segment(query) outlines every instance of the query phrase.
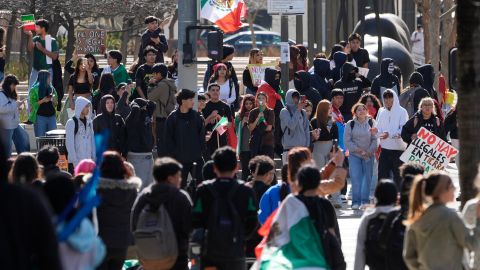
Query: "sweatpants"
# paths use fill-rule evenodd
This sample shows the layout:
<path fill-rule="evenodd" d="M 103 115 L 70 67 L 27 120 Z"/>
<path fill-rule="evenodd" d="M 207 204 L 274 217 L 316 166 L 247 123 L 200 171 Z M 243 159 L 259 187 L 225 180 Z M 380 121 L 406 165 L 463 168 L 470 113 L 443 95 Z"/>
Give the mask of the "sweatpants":
<path fill-rule="evenodd" d="M 378 170 L 378 180 L 385 179 L 391 179 L 391 173 L 393 173 L 393 179 L 396 184 L 399 191 L 401 187 L 401 182 L 402 180 L 400 176 L 399 167 L 404 163 L 399 159 L 403 152 L 402 150 L 391 150 L 383 148 L 382 147 L 381 152 L 379 159 Z"/>
<path fill-rule="evenodd" d="M 151 152 L 141 153 L 129 152 L 127 156 L 127 160 L 134 166 L 136 176 L 142 180 L 142 189 L 144 188 L 153 182 L 152 178 L 153 178 L 152 174 L 153 168 L 153 157 Z"/>

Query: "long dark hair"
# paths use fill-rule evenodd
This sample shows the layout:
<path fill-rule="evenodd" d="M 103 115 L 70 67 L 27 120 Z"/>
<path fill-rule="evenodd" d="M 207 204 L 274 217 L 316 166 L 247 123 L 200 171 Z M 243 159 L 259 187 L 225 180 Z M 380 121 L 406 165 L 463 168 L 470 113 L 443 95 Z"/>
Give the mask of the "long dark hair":
<path fill-rule="evenodd" d="M 8 98 L 16 100 L 18 99 L 18 95 L 16 91 L 16 89 L 12 91 L 11 89 L 11 85 L 13 84 L 18 86 L 19 82 L 16 76 L 11 74 L 8 74 L 4 79 L 2 86 L 3 91 Z"/>
<path fill-rule="evenodd" d="M 252 110 L 255 106 L 255 98 L 254 96 L 250 94 L 247 94 L 244 96 L 243 97 L 239 114 L 240 118 L 243 119 L 243 118 L 247 112 L 247 110 L 245 106 L 246 102 L 248 101 L 252 102 Z"/>
<path fill-rule="evenodd" d="M 10 174 L 11 179 L 14 183 L 21 184 L 29 184 L 38 179 L 38 175 L 39 169 L 38 163 L 34 156 L 30 153 L 21 153 L 16 159 L 12 167 Z"/>
<path fill-rule="evenodd" d="M 308 66 L 308 52 L 307 48 L 303 45 L 297 45 L 295 46 L 299 49 L 299 53 L 298 58 L 302 64 L 304 68 L 307 68 Z"/>
<path fill-rule="evenodd" d="M 48 81 L 50 77 L 50 72 L 47 70 L 40 70 L 37 77 L 36 84 L 38 84 L 38 95 L 39 99 L 43 99 L 44 97 L 49 95 L 53 93 L 51 82 L 49 84 Z"/>
<path fill-rule="evenodd" d="M 84 58 L 79 58 L 76 63 L 75 68 L 74 74 L 73 75 L 75 79 L 74 82 L 75 83 L 77 82 L 79 74 L 80 74 L 80 67 L 86 59 Z M 84 77 L 85 79 L 88 84 L 88 75 L 86 71 L 85 70 Z"/>
<path fill-rule="evenodd" d="M 113 75 L 110 73 L 106 73 L 108 74 L 102 74 L 100 78 L 99 87 L 100 92 L 103 94 L 110 94 L 115 91 L 115 84 Z"/>
<path fill-rule="evenodd" d="M 331 119 L 331 117 L 328 112 L 329 112 L 331 104 L 329 100 L 324 99 L 319 102 L 316 109 L 316 114 L 315 116 L 317 123 L 318 128 L 324 129 L 327 127 L 329 119 Z"/>
<path fill-rule="evenodd" d="M 99 68 L 97 62 L 97 61 L 94 55 L 90 53 L 86 53 L 88 54 L 85 54 L 84 58 L 88 59 L 89 58 L 93 60 L 94 61 L 94 65 L 92 69 L 93 70 L 98 70 Z"/>
<path fill-rule="evenodd" d="M 228 66 L 222 63 L 217 63 L 219 64 L 216 64 L 213 69 L 214 69 L 214 72 L 210 79 L 209 83 L 213 83 L 217 81 L 219 77 L 219 71 L 221 67 L 224 67 L 226 70 L 226 74 L 225 79 L 227 82 L 230 78 L 230 74 Z M 216 65 L 220 65 L 219 67 L 215 68 Z"/>
<path fill-rule="evenodd" d="M 0 27 L 0 49 L 2 49 L 4 40 L 4 35 L 5 31 L 4 29 Z"/>
<path fill-rule="evenodd" d="M 106 151 L 103 155 L 103 160 L 100 167 L 100 172 L 102 177 L 114 179 L 127 179 L 132 176 L 130 172 L 127 168 L 121 156 L 118 152 L 114 151 Z"/>

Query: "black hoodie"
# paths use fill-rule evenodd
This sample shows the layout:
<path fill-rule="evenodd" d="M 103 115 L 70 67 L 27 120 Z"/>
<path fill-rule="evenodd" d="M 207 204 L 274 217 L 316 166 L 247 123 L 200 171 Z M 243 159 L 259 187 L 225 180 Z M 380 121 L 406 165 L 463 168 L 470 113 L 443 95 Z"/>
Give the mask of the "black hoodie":
<path fill-rule="evenodd" d="M 128 152 L 143 153 L 151 153 L 154 144 L 154 140 L 152 130 L 152 119 L 153 113 L 155 109 L 156 104 L 154 102 L 150 101 L 140 98 L 135 98 L 130 105 L 131 109 L 130 113 L 126 119 L 126 128 Z"/>
<path fill-rule="evenodd" d="M 311 75 L 308 72 L 304 71 L 298 71 L 295 73 L 294 80 L 294 84 L 296 89 L 301 95 L 305 95 L 307 99 L 311 102 L 313 106 L 312 111 L 312 115 L 314 115 L 316 110 L 317 105 L 322 99 L 322 97 L 319 92 L 315 88 L 311 87 L 311 84 L 310 79 Z"/>
<path fill-rule="evenodd" d="M 191 231 L 192 217 L 192 203 L 190 197 L 186 192 L 168 184 L 162 183 L 156 183 L 145 188 L 138 196 L 133 206 L 131 214 L 131 231 L 135 230 L 141 210 L 148 205 L 156 210 L 162 204 L 164 205 L 169 215 L 176 235 L 179 254 L 175 266 L 171 269 L 187 269 L 188 265 L 188 251 L 189 235 Z"/>
<path fill-rule="evenodd" d="M 422 87 L 428 91 L 431 97 L 435 99 L 436 100 L 438 100 L 438 98 L 436 90 L 434 86 L 435 75 L 433 66 L 430 64 L 426 64 L 422 66 L 421 66 L 415 70 L 418 72 L 422 75 L 423 79 L 423 82 Z"/>
<path fill-rule="evenodd" d="M 342 90 L 344 94 L 344 100 L 343 104 L 340 108 L 340 110 L 345 119 L 345 123 L 346 122 L 352 119 L 352 114 L 351 110 L 354 105 L 359 101 L 363 92 L 363 84 L 360 79 L 356 79 L 354 74 L 352 74 L 355 68 L 351 63 L 347 62 L 342 67 L 342 76 L 340 80 L 336 82 L 334 88 L 338 88 Z"/>
<path fill-rule="evenodd" d="M 108 149 L 117 151 L 124 156 L 126 155 L 126 136 L 125 123 L 122 117 L 118 114 L 108 113 L 106 109 L 106 101 L 109 99 L 113 100 L 114 104 L 114 113 L 115 111 L 115 101 L 113 95 L 106 95 L 101 98 L 100 103 L 100 110 L 98 115 L 94 118 L 93 123 L 93 129 L 95 134 L 101 133 L 103 130 L 108 129 L 110 133 L 109 138 Z"/>
<path fill-rule="evenodd" d="M 397 77 L 388 71 L 389 65 L 394 63 L 393 59 L 389 58 L 386 58 L 382 60 L 381 66 L 381 70 L 380 74 L 375 77 L 372 83 L 371 89 L 371 93 L 375 95 L 379 100 L 383 100 L 382 97 L 383 92 L 381 90 L 382 87 L 386 89 L 396 89 L 397 96 L 401 94 L 399 92 L 400 90 L 399 81 Z"/>
<path fill-rule="evenodd" d="M 332 86 L 329 80 L 331 76 L 330 63 L 327 59 L 315 59 L 313 62 L 314 70 L 314 74 L 311 74 L 311 86 L 316 89 L 320 94 L 323 99 L 331 100 L 331 94 Z"/>
<path fill-rule="evenodd" d="M 417 134 L 421 127 L 425 127 L 425 128 L 439 137 L 446 142 L 445 130 L 444 126 L 442 122 L 438 117 L 432 114 L 430 118 L 425 120 L 422 114 L 419 110 L 415 115 L 406 122 L 402 129 L 401 136 L 405 143 L 410 144 L 412 140 L 411 138 L 413 134 Z"/>

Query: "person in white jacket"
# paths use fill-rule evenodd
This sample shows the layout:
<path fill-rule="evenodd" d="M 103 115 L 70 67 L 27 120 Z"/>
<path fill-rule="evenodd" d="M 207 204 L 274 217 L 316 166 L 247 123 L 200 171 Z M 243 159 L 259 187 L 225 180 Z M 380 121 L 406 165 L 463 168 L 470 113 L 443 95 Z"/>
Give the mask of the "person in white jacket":
<path fill-rule="evenodd" d="M 95 160 L 95 146 L 93 126 L 92 120 L 90 118 L 91 102 L 87 99 L 83 97 L 77 97 L 75 104 L 75 116 L 68 120 L 65 127 L 66 131 L 66 146 L 68 153 L 68 162 L 73 164 L 75 168 L 79 162 L 84 159 L 91 159 Z"/>
<path fill-rule="evenodd" d="M 378 179 L 392 179 L 391 174 L 393 174 L 393 179 L 399 189 L 401 185 L 401 180 L 399 168 L 402 164 L 400 157 L 406 148 L 406 143 L 402 140 L 401 135 L 402 128 L 408 120 L 408 112 L 399 104 L 399 99 L 395 91 L 388 89 L 386 89 L 382 96 L 384 107 L 380 108 L 376 118 L 377 125 L 375 131 L 380 139 L 381 151 L 379 159 L 378 174 Z"/>

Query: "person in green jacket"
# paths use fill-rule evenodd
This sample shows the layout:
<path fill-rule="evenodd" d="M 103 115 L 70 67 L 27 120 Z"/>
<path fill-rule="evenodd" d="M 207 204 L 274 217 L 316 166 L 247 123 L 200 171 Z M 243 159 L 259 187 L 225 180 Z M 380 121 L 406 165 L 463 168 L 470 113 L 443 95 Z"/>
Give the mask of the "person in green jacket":
<path fill-rule="evenodd" d="M 414 270 L 460 270 L 464 269 L 462 262 L 464 254 L 464 249 L 475 250 L 478 246 L 480 242 L 480 211 L 476 210 L 476 226 L 472 229 L 468 228 L 459 216 L 454 209 L 448 208 L 446 204 L 455 201 L 455 187 L 451 179 L 446 173 L 440 172 L 432 172 L 423 177 L 420 176 L 415 179 L 410 194 L 410 204 L 408 218 L 406 221 L 407 229 L 404 247 L 404 260 L 409 269 Z"/>
<path fill-rule="evenodd" d="M 255 102 L 255 98 L 252 94 L 247 94 L 243 97 L 240 111 L 236 115 L 234 123 L 235 123 L 236 132 L 237 136 L 237 153 L 239 153 L 241 163 L 242 175 L 241 179 L 246 181 L 250 174 L 248 167 L 251 158 L 251 154 L 249 145 L 250 135 L 250 131 L 248 125 L 248 121 L 250 112 L 254 107 Z"/>
<path fill-rule="evenodd" d="M 115 85 L 119 85 L 121 83 L 127 83 L 127 82 L 130 78 L 127 71 L 125 67 L 121 62 L 123 58 L 123 57 L 120 51 L 116 50 L 112 50 L 107 53 L 107 61 L 108 67 L 104 68 L 103 72 L 101 73 L 104 74 L 110 73 L 114 76 Z"/>
<path fill-rule="evenodd" d="M 40 70 L 36 81 L 33 85 L 29 92 L 29 107 L 30 105 L 29 121 L 34 124 L 34 132 L 36 137 L 44 136 L 46 132 L 56 129 L 56 116 L 57 94 L 55 88 L 51 85 L 50 74 L 48 70 Z"/>

